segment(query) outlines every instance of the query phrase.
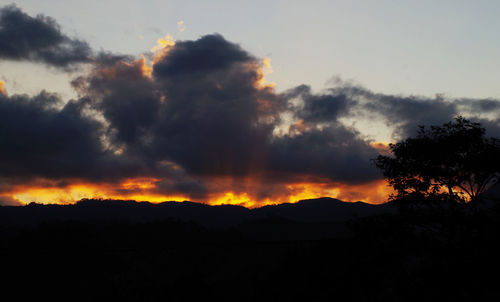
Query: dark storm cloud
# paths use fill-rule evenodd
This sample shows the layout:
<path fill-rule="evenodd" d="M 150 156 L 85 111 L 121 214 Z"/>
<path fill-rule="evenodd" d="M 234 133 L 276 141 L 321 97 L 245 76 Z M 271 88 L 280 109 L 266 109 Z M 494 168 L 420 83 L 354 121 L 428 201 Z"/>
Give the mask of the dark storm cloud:
<path fill-rule="evenodd" d="M 336 85 L 332 88 L 328 89 L 324 95 L 316 96 L 316 99 L 320 97 L 324 100 L 323 104 L 328 104 L 329 109 L 317 110 L 308 120 L 322 121 L 322 116 L 330 110 L 338 117 L 352 117 L 365 120 L 381 121 L 387 125 L 393 132 L 394 137 L 398 139 L 414 135 L 418 129 L 418 125 L 438 125 L 451 120 L 460 113 L 457 102 L 444 99 L 439 95 L 434 98 L 430 98 L 418 96 L 389 95 L 387 94 L 375 93 L 361 86 L 347 83 L 337 80 Z M 468 107 L 474 104 L 473 100 L 469 100 Z M 314 112 L 305 106 L 306 112 Z"/>
<path fill-rule="evenodd" d="M 500 100 L 460 99 L 446 99 L 445 97 L 438 95 L 434 98 L 429 98 L 414 96 L 399 96 L 380 94 L 366 94 L 367 100 L 362 107 L 365 112 L 374 113 L 378 113 L 379 117 L 385 120 L 386 124 L 393 129 L 395 138 L 400 139 L 416 134 L 419 125 L 440 125 L 452 120 L 459 115 L 463 115 L 479 122 L 482 122 L 484 127 L 489 128 L 500 121 L 499 115 L 494 113 L 500 109 Z M 482 116 L 492 114 L 492 118 L 482 118 Z"/>
<path fill-rule="evenodd" d="M 62 33 L 59 26 L 54 19 L 41 15 L 34 17 L 29 16 L 13 5 L 0 8 L 0 59 L 13 60 L 24 60 L 44 63 L 51 66 L 62 68 L 71 68 L 72 64 L 86 62 L 90 61 L 91 51 L 89 46 L 86 42 L 76 39 L 72 39 Z"/>
<path fill-rule="evenodd" d="M 309 86 L 305 85 L 301 85 L 284 93 L 283 96 L 288 100 L 292 100 L 298 98 L 302 101 L 302 105 L 295 109 L 295 116 L 307 122 L 311 122 L 316 123 L 336 121 L 338 117 L 346 114 L 349 107 L 353 106 L 357 103 L 346 94 L 338 93 L 332 94 L 328 92 L 321 94 L 314 94 Z"/>
<path fill-rule="evenodd" d="M 76 86 L 84 88 L 82 92 L 94 99 L 94 107 L 102 112 L 116 133 L 116 143 L 124 144 L 127 152 L 136 152 L 140 149 L 144 157 L 157 162 L 165 160 L 174 161 L 191 173 L 202 174 L 228 174 L 241 175 L 246 173 L 254 159 L 256 164 L 262 159 L 259 149 L 266 146 L 266 141 L 273 128 L 273 108 L 278 102 L 268 103 L 269 99 L 277 98 L 268 91 L 255 88 L 255 83 L 259 78 L 256 68 L 258 61 L 235 44 L 230 43 L 218 35 L 209 35 L 195 41 L 178 42 L 168 54 L 159 62 L 155 64 L 152 79 L 143 73 L 141 60 L 129 62 L 118 61 L 114 64 L 98 65 L 93 73 L 82 81 L 77 81 Z M 259 98 L 269 104 L 263 109 L 259 107 Z M 258 120 L 263 117 L 267 117 L 266 123 Z"/>
<path fill-rule="evenodd" d="M 500 113 L 500 102 L 499 100 L 491 99 L 477 99 L 479 100 L 471 99 L 459 99 L 454 102 L 458 105 L 461 105 L 465 107 L 465 108 L 469 108 L 469 111 L 474 112 L 487 113 Z"/>
<path fill-rule="evenodd" d="M 338 181 L 361 182 L 379 177 L 368 160 L 377 154 L 368 144 L 359 138 L 359 133 L 338 123 L 336 119 L 347 110 L 348 100 L 346 96 L 316 95 L 305 85 L 283 95 L 275 94 L 271 89 L 258 87 L 260 62 L 237 45 L 229 42 L 219 35 L 209 35 L 194 41 L 180 41 L 154 66 L 151 79 L 143 71 L 143 61 L 120 60 L 98 65 L 92 74 L 74 83 L 93 101 L 93 107 L 103 113 L 112 130 L 114 142 L 125 147 L 125 154 L 136 156 L 146 159 L 156 169 L 165 161 L 176 163 L 188 174 L 200 177 L 217 176 L 244 176 L 256 172 L 261 174 L 288 173 L 303 175 L 316 175 Z M 293 109 L 296 116 L 305 120 L 311 128 L 307 131 L 294 133 L 283 137 L 273 137 L 273 131 L 281 122 L 279 114 L 291 107 L 286 105 L 290 99 L 300 97 L 305 104 L 302 109 Z M 206 189 L 197 179 L 182 177 L 176 179 L 184 179 L 174 183 L 167 181 L 160 186 L 183 192 L 204 193 Z M 327 128 L 318 129 L 318 122 L 329 124 Z"/>
<path fill-rule="evenodd" d="M 283 172 L 303 174 L 314 174 L 340 181 L 362 181 L 378 177 L 368 159 L 376 154 L 367 144 L 359 139 L 357 133 L 338 124 L 321 130 L 315 128 L 310 131 L 280 138 L 273 138 L 272 131 L 279 121 L 276 114 L 284 110 L 286 99 L 255 87 L 258 77 L 255 68 L 248 68 L 258 63 L 255 59 L 237 46 L 217 35 L 202 38 L 196 41 L 177 44 L 162 63 L 155 65 L 154 75 L 160 82 L 167 96 L 163 114 L 155 131 L 156 150 L 160 150 L 193 173 L 240 175 L 248 173 L 253 169 L 271 172 Z M 339 112 L 345 110 L 347 101 L 345 97 L 332 97 L 328 95 L 313 95 L 308 87 L 300 87 L 288 93 L 287 98 L 299 97 L 305 102 L 304 108 L 295 114 L 309 121 L 335 122 Z M 197 60 L 198 49 L 214 49 L 212 52 L 225 54 L 205 58 L 211 62 L 198 68 L 188 63 Z M 264 113 L 259 110 L 259 101 L 267 103 L 272 110 L 265 112 L 276 118 L 269 120 L 258 120 Z M 165 68 L 168 64 L 177 68 Z M 176 63 L 175 60 L 187 61 Z"/>
<path fill-rule="evenodd" d="M 342 182 L 363 182 L 380 176 L 367 159 L 376 157 L 376 153 L 358 133 L 338 122 L 339 118 L 349 118 L 382 121 L 393 131 L 393 136 L 397 139 L 415 135 L 419 125 L 440 125 L 461 114 L 481 123 L 487 130 L 488 135 L 500 137 L 500 119 L 498 113 L 500 109 L 500 101 L 493 99 L 447 99 L 441 95 L 431 98 L 416 96 L 404 96 L 375 93 L 361 86 L 337 80 L 334 86 L 320 93 L 312 93 L 310 87 L 302 85 L 285 92 L 282 96 L 292 102 L 291 109 L 296 117 L 302 119 L 303 124 L 295 125 L 293 129 L 303 128 L 299 135 L 273 139 L 274 150 L 270 153 L 275 157 L 270 161 L 275 169 L 306 172 L 309 168 L 312 174 L 329 176 L 334 181 L 339 174 Z M 365 175 L 360 175 L 358 171 L 366 171 Z"/>
<path fill-rule="evenodd" d="M 155 77 L 164 78 L 171 75 L 176 76 L 183 74 L 187 74 L 191 76 L 197 73 L 210 73 L 219 70 L 223 70 L 229 68 L 234 64 L 240 62 L 248 62 L 255 59 L 237 45 L 227 41 L 220 35 L 214 34 L 204 36 L 195 41 L 186 41 L 178 42 L 173 49 L 168 55 L 168 59 L 163 60 L 155 65 L 154 73 Z"/>
<path fill-rule="evenodd" d="M 36 96 L 15 95 L 10 97 L 0 94 L 0 142 L 0 170 L 1 176 L 28 178 L 32 177 L 65 178 L 69 177 L 95 179 L 112 178 L 124 172 L 130 173 L 137 168 L 133 165 L 113 156 L 103 148 L 101 141 L 102 125 L 96 121 L 83 116 L 81 103 L 74 101 L 69 102 L 60 108 L 61 102 L 58 96 L 43 92 Z"/>
<path fill-rule="evenodd" d="M 314 95 L 309 88 L 304 86 L 291 91 L 285 96 L 277 95 L 267 89 L 261 89 L 255 86 L 260 76 L 257 70 L 259 62 L 238 46 L 227 41 L 219 35 L 209 35 L 197 40 L 177 43 L 163 59 L 154 66 L 153 74 L 156 88 L 166 97 L 150 131 L 151 140 L 144 150 L 158 160 L 169 159 L 179 164 L 189 172 L 198 175 L 220 175 L 243 176 L 256 171 L 267 173 L 283 172 L 308 175 L 315 174 L 338 181 L 358 182 L 375 179 L 379 176 L 368 160 L 377 155 L 372 148 L 358 137 L 358 133 L 339 124 L 336 120 L 347 108 L 348 99 L 344 96 Z M 273 137 L 272 131 L 280 123 L 279 114 L 286 109 L 287 100 L 299 96 L 305 103 L 304 108 L 294 114 L 307 121 L 333 123 L 326 128 L 319 130 L 314 123 L 311 130 L 279 138 Z M 119 128 L 118 123 L 111 123 Z"/>
<path fill-rule="evenodd" d="M 439 125 L 451 120 L 458 114 L 456 105 L 438 98 L 436 99 L 429 99 L 417 97 L 406 97 L 387 95 L 374 95 L 373 102 L 365 105 L 368 111 L 380 113 L 387 122 L 388 126 L 393 126 L 395 134 L 399 137 L 415 135 L 419 125 Z"/>
<path fill-rule="evenodd" d="M 129 152 L 138 144 L 138 140 L 147 138 L 150 127 L 154 121 L 159 109 L 160 97 L 155 91 L 153 84 L 143 73 L 142 67 L 144 62 L 140 60 L 134 61 L 129 57 L 106 55 L 97 59 L 96 67 L 90 76 L 78 78 L 73 82 L 73 86 L 81 93 L 92 100 L 92 107 L 99 112 L 111 123 L 113 132 L 108 133 L 113 142 L 125 144 L 128 148 Z"/>
<path fill-rule="evenodd" d="M 335 123 L 327 127 L 320 129 L 316 128 L 294 136 L 285 136 L 274 140 L 271 144 L 270 161 L 271 169 L 277 171 L 306 174 L 319 176 L 331 179 L 333 181 L 348 183 L 361 183 L 379 178 L 380 174 L 370 161 L 371 158 L 375 158 L 377 155 L 376 151 L 360 138 L 357 132 L 337 123 Z"/>
<path fill-rule="evenodd" d="M 280 94 L 255 86 L 260 77 L 258 60 L 236 45 L 227 41 L 221 35 L 209 35 L 194 41 L 179 41 L 154 67 L 151 79 L 142 72 L 140 61 L 120 60 L 102 67 L 87 79 L 89 94 L 98 94 L 96 105 L 116 132 L 116 142 L 124 144 L 128 151 L 148 160 L 153 167 L 165 160 L 181 165 L 187 174 L 196 177 L 173 184 L 165 182 L 162 187 L 176 190 L 205 192 L 206 188 L 195 178 L 211 176 L 244 176 L 257 171 L 261 175 L 313 175 L 340 182 L 360 183 L 380 178 L 380 174 L 370 162 L 378 153 L 355 129 L 344 126 L 339 118 L 360 115 L 381 119 L 400 137 L 413 134 L 419 124 L 434 125 L 451 120 L 458 112 L 458 105 L 440 98 L 406 97 L 374 93 L 360 86 L 341 83 L 321 93 L 313 93 L 310 87 L 302 85 Z M 290 133 L 280 136 L 273 135 L 273 130 L 281 124 L 280 113 L 290 111 L 296 119 L 303 120 L 301 125 L 292 125 Z"/>
<path fill-rule="evenodd" d="M 259 118 L 267 114 L 259 109 L 259 101 L 268 102 L 271 108 L 277 104 L 269 102 L 270 94 L 255 88 L 255 84 L 259 76 L 256 70 L 257 60 L 234 44 L 230 43 L 218 35 L 209 35 L 195 41 L 178 42 L 162 61 L 155 64 L 153 74 L 159 88 L 164 94 L 166 99 L 158 120 L 152 131 L 154 138 L 151 148 L 156 157 L 167 157 L 181 164 L 190 172 L 201 174 L 226 174 L 241 175 L 247 173 L 254 161 L 257 166 L 262 157 L 262 152 L 266 146 L 266 142 L 273 128 L 272 122 L 259 122 Z"/>
<path fill-rule="evenodd" d="M 0 94 L 0 154 L 0 192 L 8 192 L 23 184 L 30 183 L 40 186 L 58 187 L 63 188 L 72 183 L 71 179 L 80 181 L 113 183 L 136 177 L 163 177 L 154 192 L 167 194 L 182 193 L 193 198 L 200 198 L 207 192 L 203 185 L 188 175 L 179 167 L 171 163 L 160 162 L 153 165 L 141 155 L 137 156 L 129 154 L 115 154 L 113 149 L 106 148 L 102 141 L 108 130 L 101 122 L 86 116 L 85 111 L 90 101 L 83 99 L 63 104 L 56 95 L 43 92 L 36 96 L 16 95 L 10 97 Z M 13 204 L 10 198 L 0 196 L 0 201 L 6 204 Z M 40 179 L 47 179 L 42 183 Z"/>

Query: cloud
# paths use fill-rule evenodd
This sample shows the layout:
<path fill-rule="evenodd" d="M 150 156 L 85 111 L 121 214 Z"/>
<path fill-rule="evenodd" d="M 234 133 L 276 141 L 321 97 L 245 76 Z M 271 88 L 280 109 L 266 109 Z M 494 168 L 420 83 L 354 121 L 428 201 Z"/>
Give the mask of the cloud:
<path fill-rule="evenodd" d="M 154 121 L 160 105 L 160 96 L 156 92 L 152 82 L 148 77 L 144 58 L 135 60 L 129 57 L 109 55 L 101 55 L 95 62 L 93 71 L 88 75 L 74 80 L 73 85 L 80 94 L 91 101 L 91 107 L 99 113 L 103 114 L 104 118 L 111 124 L 112 128 L 108 134 L 115 144 L 123 144 L 130 150 L 142 139 L 148 136 L 149 128 Z"/>
<path fill-rule="evenodd" d="M 316 128 L 294 136 L 287 135 L 272 141 L 269 163 L 271 169 L 282 172 L 297 173 L 326 178 L 335 182 L 351 183 L 353 184 L 367 182 L 380 178 L 380 173 L 369 160 L 377 156 L 377 151 L 365 141 L 361 139 L 358 132 L 336 123 L 320 129 Z"/>
<path fill-rule="evenodd" d="M 314 94 L 309 86 L 305 85 L 301 85 L 297 87 L 289 90 L 283 96 L 288 100 L 299 99 L 302 101 L 300 106 L 294 105 L 295 116 L 307 122 L 318 123 L 336 121 L 341 116 L 345 115 L 350 106 L 354 106 L 358 103 L 347 95 L 342 93 L 332 93 L 328 92 L 320 94 Z"/>
<path fill-rule="evenodd" d="M 495 120 L 484 118 L 478 117 L 474 117 L 473 120 L 480 123 L 482 127 L 486 128 L 486 135 L 491 137 L 500 138 L 500 118 L 494 119 Z"/>
<path fill-rule="evenodd" d="M 150 146 L 152 153 L 159 158 L 166 157 L 181 164 L 190 172 L 201 174 L 221 174 L 242 175 L 248 172 L 253 159 L 258 162 L 264 152 L 275 121 L 273 117 L 273 109 L 278 101 L 271 93 L 256 88 L 255 84 L 260 76 L 256 70 L 260 62 L 236 45 L 227 41 L 219 35 L 209 35 L 194 41 L 178 42 L 163 60 L 154 65 L 153 75 L 160 91 L 166 97 L 157 121 L 152 130 L 153 142 Z M 269 103 L 268 111 L 260 108 L 259 101 Z M 265 121 L 259 119 L 266 116 L 270 119 Z"/>
<path fill-rule="evenodd" d="M 23 205 L 23 203 L 15 199 L 8 196 L 0 196 L 0 206 L 19 206 Z"/>
<path fill-rule="evenodd" d="M 0 9 L 0 59 L 21 61 L 22 60 L 45 63 L 50 66 L 67 69 L 72 67 L 76 64 L 90 61 L 92 52 L 89 46 L 86 42 L 76 39 L 72 39 L 61 32 L 60 27 L 54 19 L 43 15 L 39 15 L 32 17 L 23 12 L 13 4 Z"/>
<path fill-rule="evenodd" d="M 310 122 L 319 123 L 347 117 L 352 119 L 376 122 L 382 121 L 393 133 L 393 139 L 398 140 L 416 134 L 419 125 L 440 125 L 451 120 L 458 115 L 462 115 L 481 121 L 490 126 L 494 126 L 495 121 L 499 121 L 498 114 L 500 110 L 500 100 L 492 99 L 451 99 L 439 94 L 433 98 L 418 96 L 391 95 L 374 92 L 362 86 L 337 80 L 333 87 L 326 90 L 323 94 L 311 95 L 307 87 L 300 86 L 288 93 L 287 97 L 305 95 L 303 107 L 298 108 L 296 115 Z"/>
<path fill-rule="evenodd" d="M 261 177 L 270 179 L 278 175 L 283 179 L 303 179 L 311 176 L 332 181 L 356 183 L 378 179 L 380 175 L 369 161 L 378 154 L 368 143 L 362 140 L 358 132 L 337 122 L 337 117 L 347 110 L 347 99 L 326 95 L 314 95 L 307 86 L 301 87 L 282 95 L 276 93 L 269 87 L 257 85 L 262 79 L 262 61 L 254 57 L 239 46 L 226 40 L 217 34 L 202 37 L 198 40 L 177 42 L 155 63 L 151 73 L 144 58 L 135 60 L 130 58 L 105 58 L 104 63 L 97 63 L 90 74 L 74 82 L 82 97 L 91 100 L 92 108 L 102 114 L 109 126 L 107 134 L 113 144 L 122 147 L 123 155 L 143 159 L 156 176 L 165 178 L 158 186 L 158 190 L 165 192 L 169 190 L 200 197 L 217 189 L 209 178 L 244 178 L 257 174 Z M 282 123 L 280 115 L 291 109 L 297 118 L 303 118 L 309 127 L 306 131 L 278 137 L 272 133 Z M 171 170 L 167 173 L 161 171 L 165 163 L 174 163 L 183 171 L 182 176 L 176 172 L 173 183 Z M 292 108 L 288 101 L 298 96 L 307 104 L 302 108 Z M 320 127 L 319 122 L 329 123 Z"/>
<path fill-rule="evenodd" d="M 2 176 L 19 177 L 44 177 L 53 178 L 76 177 L 87 177 L 91 178 L 110 177 L 120 172 L 114 170 L 114 161 L 103 148 L 100 138 L 102 126 L 99 122 L 85 117 L 82 113 L 82 104 L 76 101 L 71 101 L 63 105 L 57 95 L 42 92 L 32 98 L 25 95 L 16 95 L 9 97 L 0 94 L 0 129 L 0 139 L 2 143 L 0 150 L 0 166 Z"/>
<path fill-rule="evenodd" d="M 0 81 L 0 94 L 7 95 L 7 92 L 5 88 L 5 82 L 1 80 Z"/>
<path fill-rule="evenodd" d="M 90 48 L 82 53 L 78 43 L 62 34 L 54 20 L 43 16 L 31 18 L 12 5 L 1 9 L 0 38 L 19 31 L 12 40 L 0 39 L 7 47 L 0 48 L 1 58 L 32 60 L 59 67 L 67 68 L 78 62 L 89 62 L 89 72 L 73 80 L 72 84 L 79 96 L 77 100 L 63 101 L 56 95 L 45 92 L 35 96 L 0 94 L 0 174 L 3 184 L 0 192 L 6 192 L 24 181 L 40 184 L 42 179 L 50 186 L 68 187 L 75 182 L 116 184 L 116 188 L 105 187 L 106 191 L 123 196 L 137 192 L 164 196 L 179 195 L 199 200 L 228 192 L 243 199 L 279 198 L 284 194 L 300 196 L 313 191 L 322 194 L 335 186 L 344 188 L 348 185 L 370 191 L 365 187 L 376 182 L 380 186 L 381 174 L 370 161 L 378 155 L 377 144 L 345 120 L 360 120 L 387 125 L 396 139 L 412 135 L 420 124 L 435 125 L 449 121 L 458 114 L 466 113 L 480 120 L 493 133 L 500 133 L 500 123 L 496 112 L 500 110 L 499 100 L 450 99 L 440 96 L 434 98 L 380 94 L 361 86 L 336 80 L 330 88 L 316 93 L 306 84 L 278 94 L 270 85 L 263 85 L 265 62 L 218 34 L 207 35 L 191 41 L 169 41 L 168 48 L 160 49 L 151 61 L 148 54 L 139 57 L 102 52 L 89 61 Z M 33 41 L 25 30 L 31 26 L 36 28 L 43 39 Z M 288 184 L 300 184 L 304 189 L 290 188 Z M 339 196 L 361 196 L 342 192 Z M 133 178 L 145 179 L 134 183 Z M 22 24 L 16 29 L 11 24 Z"/>
<path fill-rule="evenodd" d="M 223 70 L 238 62 L 243 63 L 255 59 L 237 45 L 227 41 L 219 34 L 205 35 L 196 41 L 182 41 L 175 44 L 175 48 L 168 54 L 168 59 L 165 58 L 154 66 L 154 73 L 156 77 L 165 79 L 171 76 L 177 77 L 188 74 L 192 76 L 198 73 L 202 74 L 205 72 L 213 72 L 219 70 Z"/>

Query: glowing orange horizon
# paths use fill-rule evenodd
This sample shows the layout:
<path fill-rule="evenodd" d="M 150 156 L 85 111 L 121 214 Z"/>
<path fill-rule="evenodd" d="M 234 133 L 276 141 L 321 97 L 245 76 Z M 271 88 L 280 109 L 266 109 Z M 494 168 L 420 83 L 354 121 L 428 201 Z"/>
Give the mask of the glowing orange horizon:
<path fill-rule="evenodd" d="M 129 179 L 117 184 L 110 184 L 80 183 L 70 184 L 64 187 L 46 185 L 18 186 L 10 192 L 2 193 L 2 196 L 9 197 L 23 204 L 34 202 L 48 204 L 71 204 L 83 199 L 104 199 L 127 200 L 146 201 L 154 203 L 169 201 L 191 201 L 214 205 L 221 205 L 226 204 L 243 206 L 250 208 L 285 203 L 294 203 L 306 199 L 325 197 L 337 198 L 347 202 L 363 201 L 369 203 L 384 203 L 391 190 L 383 180 L 360 185 L 313 183 L 296 183 L 284 185 L 282 192 L 260 199 L 250 192 L 240 192 L 225 190 L 215 193 L 209 193 L 205 199 L 201 200 L 191 198 L 187 195 L 177 194 L 164 194 L 155 192 L 156 184 L 159 180 L 154 178 L 137 178 Z"/>

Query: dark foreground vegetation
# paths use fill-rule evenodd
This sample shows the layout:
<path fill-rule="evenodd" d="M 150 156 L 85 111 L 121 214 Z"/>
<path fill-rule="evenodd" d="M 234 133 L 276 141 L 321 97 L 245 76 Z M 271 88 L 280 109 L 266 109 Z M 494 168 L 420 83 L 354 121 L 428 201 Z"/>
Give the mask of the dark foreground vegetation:
<path fill-rule="evenodd" d="M 273 215 L 226 226 L 209 226 L 185 220 L 168 219 L 145 221 L 98 219 L 53 219 L 26 225 L 4 224 L 0 229 L 0 256 L 2 260 L 2 294 L 14 293 L 16 299 L 45 297 L 75 301 L 183 301 L 195 299 L 226 301 L 283 301 L 290 300 L 313 301 L 382 301 L 485 300 L 500 293 L 496 274 L 500 268 L 500 206 L 493 205 L 487 208 L 472 211 L 468 206 L 453 208 L 414 209 L 397 213 L 388 212 L 340 221 L 307 222 Z M 16 209 L 29 211 L 44 206 L 32 205 Z"/>
<path fill-rule="evenodd" d="M 420 130 L 419 135 L 391 146 L 392 156 L 379 156 L 375 161 L 395 190 L 388 204 L 375 206 L 358 203 L 349 204 L 327 198 L 252 210 L 233 206 L 212 207 L 191 203 L 166 203 L 158 205 L 121 201 L 104 201 L 86 200 L 71 206 L 45 206 L 34 204 L 24 207 L 0 207 L 0 252 L 3 296 L 13 295 L 17 301 L 29 298 L 72 301 L 187 301 L 191 300 L 238 301 L 491 301 L 499 298 L 498 274 L 500 266 L 500 202 L 498 198 L 500 170 L 500 140 L 486 137 L 480 125 L 458 117 L 455 122 Z"/>

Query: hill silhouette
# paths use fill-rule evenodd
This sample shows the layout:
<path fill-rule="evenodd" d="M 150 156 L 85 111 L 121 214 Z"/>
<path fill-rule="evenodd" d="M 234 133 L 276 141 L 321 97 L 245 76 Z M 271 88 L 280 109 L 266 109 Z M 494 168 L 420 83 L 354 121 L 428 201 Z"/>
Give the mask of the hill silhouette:
<path fill-rule="evenodd" d="M 393 212 L 391 204 L 374 205 L 361 202 L 350 203 L 331 198 L 320 198 L 299 201 L 298 203 L 287 203 L 251 209 L 234 205 L 220 205 L 212 206 L 204 204 L 186 201 L 182 202 L 164 202 L 155 204 L 147 202 L 139 202 L 128 200 L 109 200 L 83 199 L 75 204 L 61 205 L 50 204 L 46 205 L 32 203 L 26 206 L 6 206 L 0 207 L 0 223 L 4 225 L 31 225 L 53 221 L 111 222 L 118 222 L 141 223 L 157 221 L 168 219 L 176 221 L 193 222 L 206 227 L 233 227 L 241 223 L 273 218 L 279 218 L 296 222 L 309 223 L 321 223 L 344 222 L 354 218 L 364 217 L 376 214 Z"/>
<path fill-rule="evenodd" d="M 0 256 L 4 259 L 1 276 L 4 295 L 24 300 L 45 296 L 52 300 L 91 301 L 184 301 L 197 299 L 227 301 L 406 301 L 463 300 L 486 301 L 500 293 L 495 278 L 489 277 L 499 269 L 500 205 L 471 212 L 442 208 L 403 213 L 395 212 L 390 204 L 372 205 L 361 203 L 346 203 L 335 199 L 322 198 L 253 209 L 236 206 L 211 206 L 189 202 L 142 203 L 133 201 L 85 200 L 73 205 L 46 205 L 32 204 L 22 207 L 0 206 Z"/>

